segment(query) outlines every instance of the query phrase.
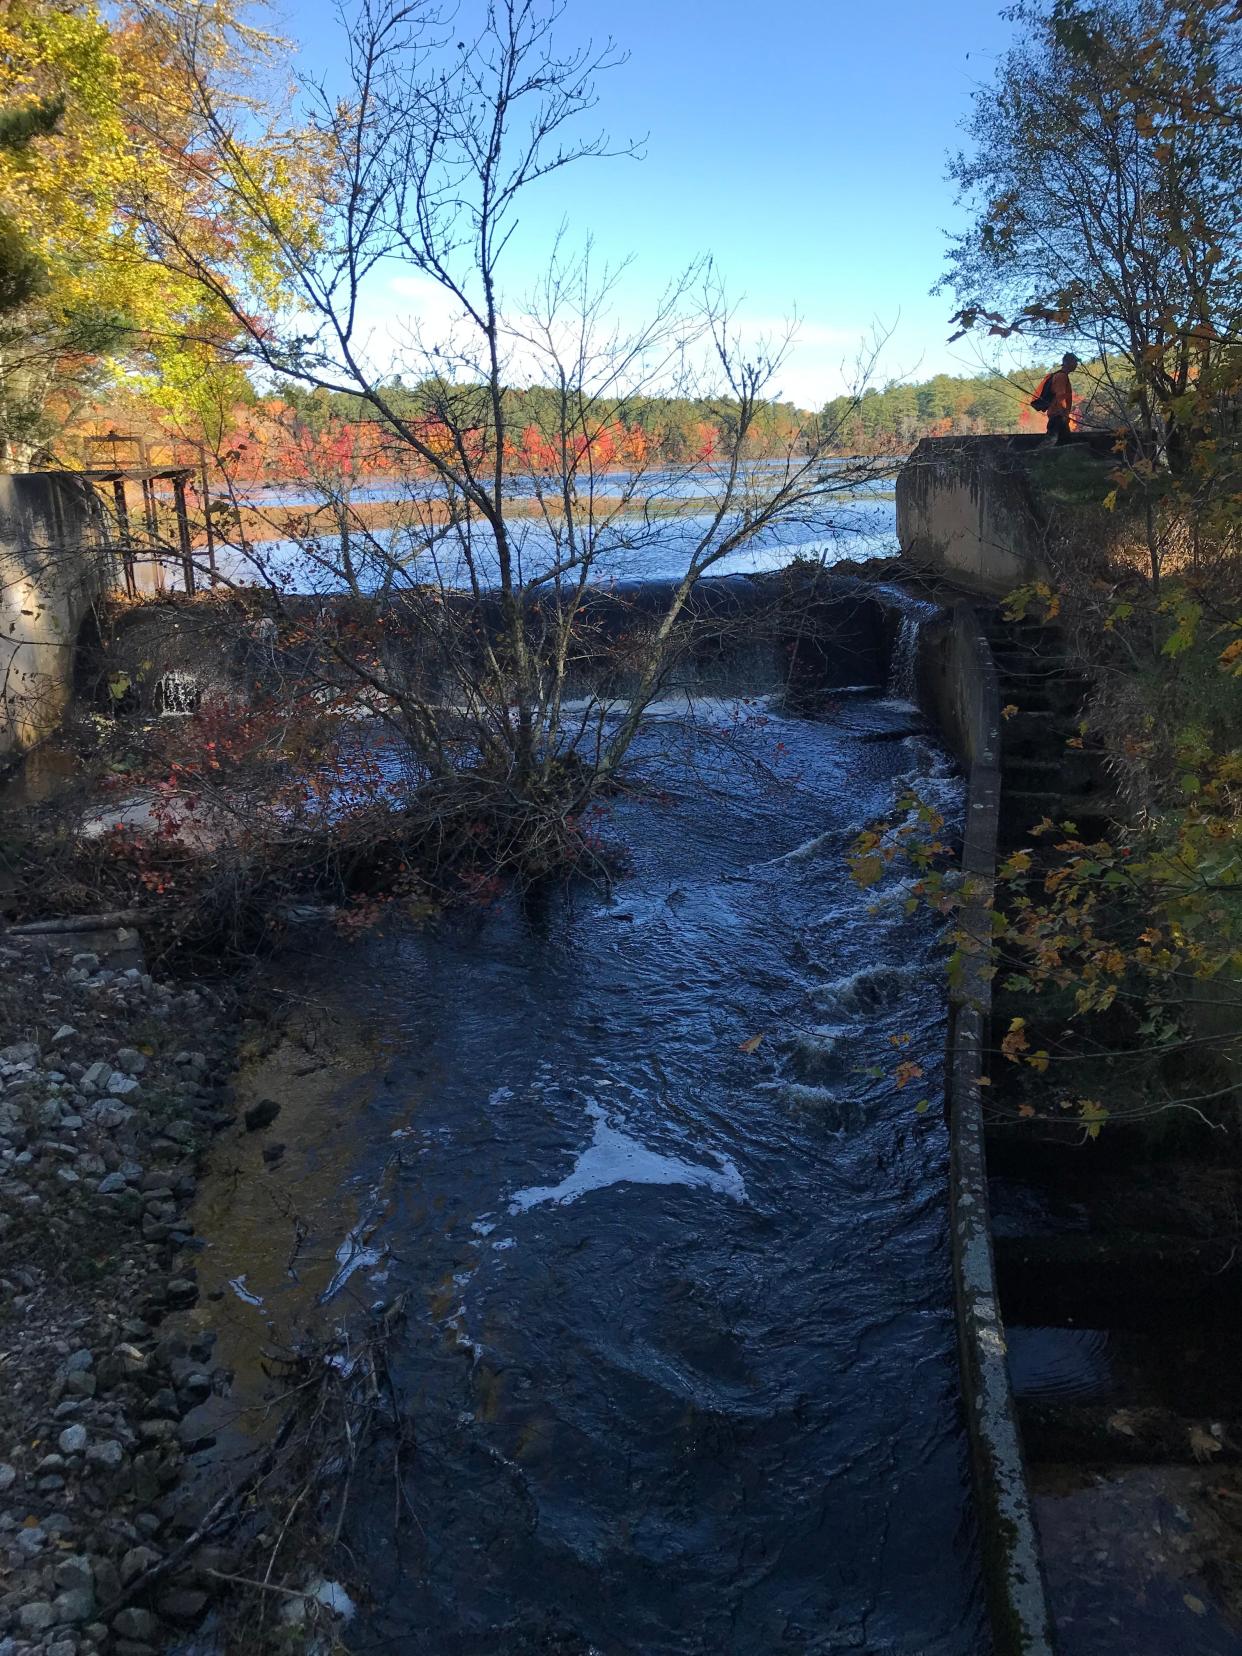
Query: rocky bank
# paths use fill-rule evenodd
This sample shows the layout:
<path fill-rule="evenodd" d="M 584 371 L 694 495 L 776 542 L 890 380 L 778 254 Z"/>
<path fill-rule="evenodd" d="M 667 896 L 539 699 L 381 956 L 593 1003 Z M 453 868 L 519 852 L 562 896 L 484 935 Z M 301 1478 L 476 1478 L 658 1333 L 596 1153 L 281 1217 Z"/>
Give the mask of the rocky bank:
<path fill-rule="evenodd" d="M 197 1299 L 194 1238 L 184 1214 L 196 1188 L 198 1159 L 214 1130 L 232 1120 L 233 1007 L 222 990 L 158 982 L 138 964 L 124 964 L 47 939 L 16 939 L 10 934 L 0 946 L 0 1655 L 149 1656 L 204 1614 L 223 1558 L 197 1547 L 177 1566 L 187 1526 L 176 1495 L 193 1442 L 182 1419 L 226 1379 L 213 1370 L 211 1333 L 185 1340 L 168 1318 Z"/>

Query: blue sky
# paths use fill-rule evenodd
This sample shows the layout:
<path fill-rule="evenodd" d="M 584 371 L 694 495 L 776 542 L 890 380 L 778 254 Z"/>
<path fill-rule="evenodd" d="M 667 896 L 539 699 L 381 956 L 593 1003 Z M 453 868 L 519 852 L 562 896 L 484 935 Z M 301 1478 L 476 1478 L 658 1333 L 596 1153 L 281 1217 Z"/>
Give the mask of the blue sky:
<path fill-rule="evenodd" d="M 619 301 L 636 315 L 669 275 L 699 254 L 712 253 L 746 319 L 757 331 L 797 311 L 803 335 L 782 375 L 784 394 L 809 407 L 842 389 L 841 368 L 874 325 L 896 329 L 882 359 L 879 379 L 974 371 L 980 365 L 967 342 L 947 345 L 949 302 L 927 294 L 942 265 L 944 230 L 959 218 L 943 170 L 973 90 L 987 81 L 1012 32 L 992 0 L 862 0 L 751 0 L 686 5 L 685 0 L 632 0 L 628 6 L 569 0 L 562 29 L 566 41 L 613 36 L 631 57 L 600 82 L 599 124 L 615 137 L 646 138 L 644 160 L 598 160 L 558 175 L 525 212 L 511 283 L 525 286 L 564 218 L 574 239 L 593 235 L 598 257 L 614 263 L 633 254 Z M 303 65 L 322 72 L 339 60 L 339 38 L 329 0 L 305 0 L 295 9 L 286 2 L 285 29 L 301 45 Z M 377 291 L 372 298 L 378 312 L 401 299 Z"/>

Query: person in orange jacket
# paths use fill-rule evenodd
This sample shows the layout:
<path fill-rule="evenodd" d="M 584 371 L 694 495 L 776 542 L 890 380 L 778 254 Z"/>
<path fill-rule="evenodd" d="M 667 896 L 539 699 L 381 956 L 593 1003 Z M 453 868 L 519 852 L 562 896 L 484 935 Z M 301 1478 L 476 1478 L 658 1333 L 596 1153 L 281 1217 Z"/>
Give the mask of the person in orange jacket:
<path fill-rule="evenodd" d="M 1069 441 L 1073 393 L 1070 374 L 1080 366 L 1079 359 L 1071 353 L 1066 353 L 1059 368 L 1046 375 L 1030 404 L 1038 411 L 1047 413 L 1047 431 L 1059 446 Z"/>

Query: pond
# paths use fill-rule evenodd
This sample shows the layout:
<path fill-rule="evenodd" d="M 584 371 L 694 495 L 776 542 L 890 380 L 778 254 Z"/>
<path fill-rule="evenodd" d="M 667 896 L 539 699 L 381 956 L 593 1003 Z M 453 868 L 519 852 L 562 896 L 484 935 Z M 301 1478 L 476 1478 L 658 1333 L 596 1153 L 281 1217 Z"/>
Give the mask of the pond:
<path fill-rule="evenodd" d="M 712 574 L 749 574 L 781 568 L 797 557 L 826 563 L 897 555 L 895 504 L 888 480 L 808 506 L 799 516 L 761 532 L 712 567 Z M 695 481 L 677 478 L 647 513 L 626 509 L 599 531 L 591 580 L 596 583 L 676 578 L 684 571 L 695 542 L 712 521 L 704 511 L 675 504 Z M 255 541 L 244 550 L 222 542 L 215 547 L 218 573 L 232 582 L 270 584 L 280 590 L 324 594 L 345 590 L 339 537 L 332 535 L 298 541 L 278 538 Z M 379 526 L 368 535 L 354 533 L 351 550 L 362 590 L 375 590 L 398 563 L 397 586 L 424 583 L 458 589 L 470 583 L 463 543 L 455 530 L 432 541 L 421 527 L 405 531 Z M 508 523 L 519 577 L 530 581 L 548 568 L 561 550 L 548 526 L 536 516 L 514 515 Z M 482 585 L 497 581 L 495 550 L 476 522 L 470 550 Z M 273 488 L 256 496 L 256 506 L 277 509 L 313 504 L 299 490 Z M 392 484 L 357 485 L 352 496 L 359 505 L 396 500 L 399 490 Z M 434 484 L 401 486 L 404 499 L 432 499 L 439 492 Z M 163 584 L 173 590 L 182 582 L 178 566 L 171 564 L 160 572 Z M 597 494 L 606 509 L 610 498 L 606 478 Z"/>

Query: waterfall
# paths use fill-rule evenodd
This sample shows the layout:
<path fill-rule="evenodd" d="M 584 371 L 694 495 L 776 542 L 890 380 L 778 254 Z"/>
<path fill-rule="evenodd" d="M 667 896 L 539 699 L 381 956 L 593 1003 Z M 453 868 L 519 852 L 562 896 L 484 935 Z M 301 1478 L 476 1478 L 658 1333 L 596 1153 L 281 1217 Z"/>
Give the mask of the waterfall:
<path fill-rule="evenodd" d="M 887 693 L 892 698 L 912 702 L 916 699 L 916 667 L 922 616 L 908 611 L 902 614 L 891 657 Z"/>
<path fill-rule="evenodd" d="M 155 698 L 157 710 L 162 716 L 187 716 L 197 712 L 200 703 L 201 693 L 200 687 L 193 675 L 182 670 L 169 670 L 157 682 Z"/>

